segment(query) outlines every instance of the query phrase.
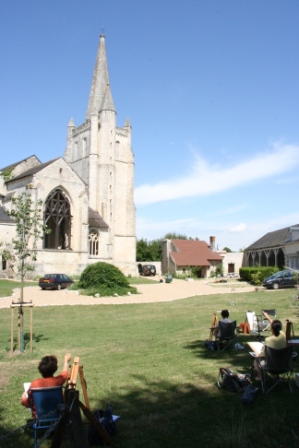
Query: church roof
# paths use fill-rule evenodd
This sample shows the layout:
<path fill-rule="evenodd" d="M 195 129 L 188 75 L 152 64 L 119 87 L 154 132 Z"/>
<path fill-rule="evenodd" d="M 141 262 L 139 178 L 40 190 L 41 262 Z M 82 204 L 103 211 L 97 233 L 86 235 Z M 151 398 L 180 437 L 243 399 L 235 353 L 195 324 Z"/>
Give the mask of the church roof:
<path fill-rule="evenodd" d="M 96 211 L 90 207 L 89 208 L 89 225 L 90 227 L 101 228 L 109 228 L 109 227 L 97 211 Z"/>
<path fill-rule="evenodd" d="M 210 266 L 210 261 L 222 261 L 223 257 L 216 252 L 211 251 L 210 247 L 205 241 L 183 240 L 175 239 L 177 240 L 171 240 L 172 246 L 176 249 L 170 252 L 171 259 L 173 259 L 177 266 Z"/>
<path fill-rule="evenodd" d="M 26 177 L 30 177 L 41 171 L 43 169 L 54 162 L 60 158 L 57 158 L 33 167 L 17 176 L 14 177 L 6 181 L 8 182 L 5 183 L 8 183 L 12 181 L 18 180 Z"/>
<path fill-rule="evenodd" d="M 251 245 L 246 248 L 246 251 L 259 249 L 266 248 L 281 246 L 291 241 L 293 241 L 291 229 L 294 228 L 299 228 L 299 224 L 280 229 L 266 234 Z"/>
<path fill-rule="evenodd" d="M 2 168 L 0 168 L 0 172 L 4 172 L 10 170 L 24 162 L 25 162 L 30 159 L 33 158 L 40 162 L 40 160 L 34 155 L 32 155 L 20 161 L 14 163 Z"/>
<path fill-rule="evenodd" d="M 110 110 L 115 111 L 113 100 L 110 88 L 108 69 L 106 54 L 105 41 L 105 37 L 101 34 L 99 44 L 95 66 L 93 76 L 89 99 L 86 117 L 86 119 L 90 119 L 91 114 L 96 114 L 102 110 Z"/>

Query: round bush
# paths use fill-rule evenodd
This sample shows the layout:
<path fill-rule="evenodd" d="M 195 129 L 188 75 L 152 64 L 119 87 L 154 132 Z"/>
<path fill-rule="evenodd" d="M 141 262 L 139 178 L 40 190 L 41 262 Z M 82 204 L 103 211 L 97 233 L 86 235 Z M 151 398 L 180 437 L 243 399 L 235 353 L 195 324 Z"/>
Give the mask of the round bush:
<path fill-rule="evenodd" d="M 124 287 L 128 287 L 129 285 L 127 278 L 124 275 L 118 268 L 113 265 L 103 262 L 98 262 L 87 267 L 82 273 L 80 277 L 79 284 L 79 288 L 89 288 L 101 286 L 105 286 L 109 288 L 113 288 L 117 286 Z"/>

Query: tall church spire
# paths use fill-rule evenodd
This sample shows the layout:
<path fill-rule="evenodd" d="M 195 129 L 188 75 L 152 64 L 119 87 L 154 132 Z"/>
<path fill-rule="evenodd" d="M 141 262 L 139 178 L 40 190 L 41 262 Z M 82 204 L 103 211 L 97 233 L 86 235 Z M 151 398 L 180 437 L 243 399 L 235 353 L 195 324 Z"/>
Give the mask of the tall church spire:
<path fill-rule="evenodd" d="M 98 51 L 94 70 L 87 111 L 86 118 L 90 120 L 91 114 L 96 114 L 102 110 L 111 110 L 115 111 L 114 105 L 110 88 L 107 63 L 105 43 L 105 36 L 101 34 Z"/>

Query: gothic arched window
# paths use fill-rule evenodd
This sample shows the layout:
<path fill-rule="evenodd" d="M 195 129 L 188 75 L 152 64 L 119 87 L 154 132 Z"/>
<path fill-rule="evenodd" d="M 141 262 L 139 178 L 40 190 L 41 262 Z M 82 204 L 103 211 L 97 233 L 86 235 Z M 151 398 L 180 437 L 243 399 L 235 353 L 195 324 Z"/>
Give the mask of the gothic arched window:
<path fill-rule="evenodd" d="M 45 235 L 45 249 L 70 249 L 71 245 L 71 215 L 70 202 L 61 189 L 57 189 L 50 193 L 50 194 L 46 200 L 45 205 L 44 222 L 51 231 L 50 233 Z"/>
<path fill-rule="evenodd" d="M 98 255 L 99 251 L 99 234 L 97 230 L 95 229 L 90 229 L 89 234 L 89 254 L 92 255 Z"/>

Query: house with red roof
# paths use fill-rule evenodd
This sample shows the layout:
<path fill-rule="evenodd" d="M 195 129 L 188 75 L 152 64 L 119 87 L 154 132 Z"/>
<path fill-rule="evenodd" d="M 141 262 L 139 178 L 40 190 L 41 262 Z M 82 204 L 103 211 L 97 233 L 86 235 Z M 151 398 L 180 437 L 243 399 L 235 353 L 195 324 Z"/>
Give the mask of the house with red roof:
<path fill-rule="evenodd" d="M 210 237 L 210 246 L 205 241 L 197 240 L 185 240 L 175 239 L 171 240 L 165 239 L 162 243 L 162 273 L 170 273 L 178 275 L 187 275 L 192 267 L 192 270 L 196 269 L 198 278 L 209 278 L 212 272 L 216 272 L 217 267 L 222 264 L 223 256 L 218 253 L 215 249 L 215 237 Z"/>

